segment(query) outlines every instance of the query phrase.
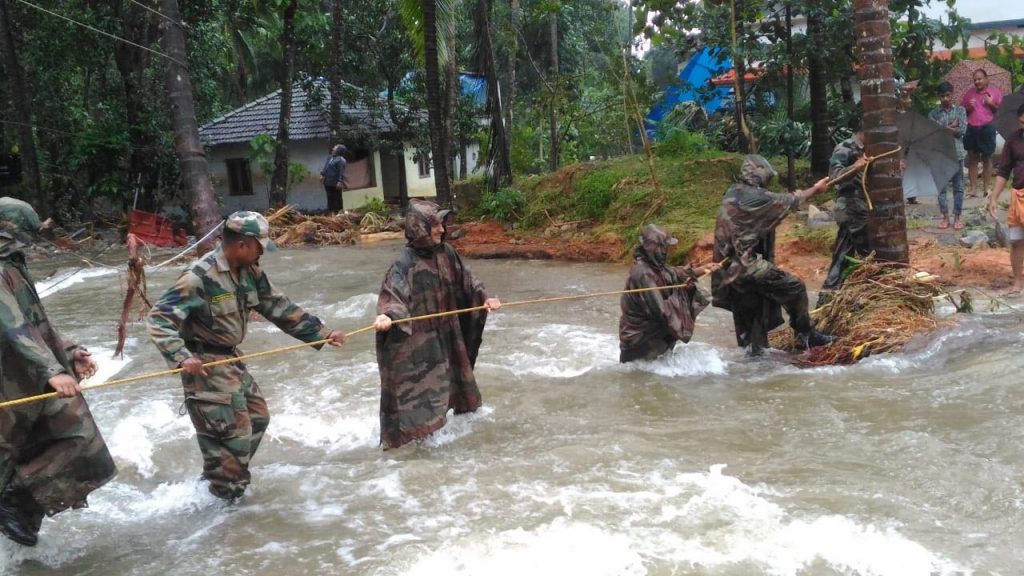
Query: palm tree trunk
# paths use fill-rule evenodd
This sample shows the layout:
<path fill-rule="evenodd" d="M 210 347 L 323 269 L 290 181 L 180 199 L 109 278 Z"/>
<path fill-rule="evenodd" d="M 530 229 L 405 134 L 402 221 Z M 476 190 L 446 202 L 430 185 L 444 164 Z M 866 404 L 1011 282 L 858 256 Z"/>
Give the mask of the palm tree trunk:
<path fill-rule="evenodd" d="M 31 90 L 25 80 L 25 74 L 18 58 L 13 22 L 10 13 L 10 7 L 7 0 L 0 0 L 0 51 L 3 57 L 3 66 L 8 76 L 8 94 L 13 106 L 21 152 L 22 168 L 27 178 L 27 186 L 32 195 L 32 203 L 42 219 L 51 216 L 52 200 L 43 188 L 32 125 L 31 98 Z"/>
<path fill-rule="evenodd" d="M 785 7 L 786 35 L 786 54 L 787 58 L 786 77 L 786 99 L 787 119 L 791 122 L 795 121 L 794 69 L 795 63 L 795 57 L 792 40 L 792 5 L 787 1 Z M 791 146 L 787 146 L 787 190 L 792 191 L 796 190 L 795 177 L 795 153 Z"/>
<path fill-rule="evenodd" d="M 505 92 L 507 105 L 505 106 L 506 126 L 507 130 L 511 131 L 513 127 L 513 111 L 515 99 L 516 77 L 516 68 L 518 53 L 518 38 L 520 27 L 520 20 L 521 8 L 519 0 L 510 0 L 511 40 L 509 47 L 508 62 L 508 78 Z"/>
<path fill-rule="evenodd" d="M 341 64 L 344 47 L 344 0 L 332 0 L 332 19 L 331 40 L 328 88 L 330 95 L 329 117 L 331 146 L 340 142 L 342 135 L 342 75 Z"/>
<path fill-rule="evenodd" d="M 197 235 L 201 238 L 221 222 L 221 217 L 215 198 L 205 153 L 200 141 L 194 106 L 193 93 L 187 58 L 183 28 L 164 21 L 160 25 L 163 29 L 161 44 L 163 52 L 173 59 L 166 66 L 165 82 L 174 136 L 175 151 L 179 159 L 181 176 L 190 201 Z M 181 22 L 177 0 L 160 0 L 160 11 L 171 21 Z M 198 247 L 201 254 L 213 247 L 216 239 L 212 237 Z"/>
<path fill-rule="evenodd" d="M 275 144 L 274 168 L 271 180 L 270 201 L 271 206 L 275 208 L 283 207 L 286 203 L 289 183 L 289 152 L 288 148 L 290 117 L 292 102 L 292 81 L 294 73 L 295 50 L 294 21 L 297 8 L 297 0 L 291 0 L 282 14 L 282 22 L 283 26 L 281 39 L 282 49 L 284 57 L 279 83 L 281 92 L 281 98 L 277 136 Z"/>
<path fill-rule="evenodd" d="M 438 62 L 436 0 L 421 0 L 423 14 L 425 70 L 425 81 L 427 93 L 427 102 L 429 129 L 437 200 L 441 205 L 450 205 L 451 199 L 448 160 L 445 155 L 443 119 L 441 110 L 442 98 L 440 87 L 440 72 Z"/>
<path fill-rule="evenodd" d="M 155 193 L 158 181 L 157 171 L 152 164 L 152 154 L 148 151 L 153 145 L 142 116 L 148 112 L 144 92 L 146 71 L 150 63 L 149 53 L 133 44 L 115 43 L 114 48 L 114 61 L 123 83 L 125 118 L 129 132 L 129 141 L 132 147 L 127 174 L 127 181 L 140 188 L 139 197 L 142 201 L 141 209 L 155 210 Z M 142 9 L 137 5 L 118 1 L 114 6 L 122 21 L 122 36 L 138 45 L 149 46 L 157 31 L 157 24 L 152 13 Z"/>
<path fill-rule="evenodd" d="M 552 92 L 550 100 L 550 113 L 549 120 L 550 136 L 549 167 L 552 172 L 557 170 L 560 164 L 560 148 L 558 124 L 558 99 L 559 51 L 558 26 L 558 12 L 552 11 L 549 15 L 550 70 L 549 83 Z"/>
<path fill-rule="evenodd" d="M 487 111 L 490 116 L 490 142 L 488 148 L 488 156 L 485 161 L 490 177 L 487 182 L 492 191 L 510 184 L 512 179 L 509 144 L 501 101 L 489 19 L 490 4 L 488 0 L 477 0 L 474 12 L 474 28 L 477 40 L 477 51 L 480 62 L 480 69 L 484 76 L 487 84 Z"/>
<path fill-rule="evenodd" d="M 897 101 L 892 66 L 891 36 L 888 15 L 888 0 L 854 0 L 855 22 L 859 63 L 858 76 L 860 81 L 865 139 L 865 156 L 874 157 L 898 148 L 898 133 L 895 123 Z M 868 174 L 867 187 L 874 208 L 869 211 L 868 230 L 870 248 L 882 260 L 907 263 L 909 259 L 899 154 L 895 154 L 874 161 Z"/>
<path fill-rule="evenodd" d="M 816 178 L 827 175 L 833 146 L 829 132 L 827 93 L 827 80 L 820 52 L 822 37 L 820 16 L 816 2 L 811 2 L 808 7 L 807 23 L 808 47 L 808 81 L 810 94 L 811 146 L 811 171 Z"/>

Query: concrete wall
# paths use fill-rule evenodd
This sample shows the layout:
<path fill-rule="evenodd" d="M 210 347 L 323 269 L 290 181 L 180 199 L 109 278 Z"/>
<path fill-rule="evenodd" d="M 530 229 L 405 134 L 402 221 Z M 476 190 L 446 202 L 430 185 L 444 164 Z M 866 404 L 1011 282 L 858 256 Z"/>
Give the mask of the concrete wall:
<path fill-rule="evenodd" d="M 233 158 L 249 158 L 250 149 L 247 142 L 215 146 L 208 153 L 209 166 L 214 188 L 224 214 L 239 210 L 264 211 L 269 205 L 269 175 L 264 174 L 255 163 L 251 164 L 253 196 L 230 196 L 226 160 Z M 319 172 L 327 158 L 328 142 L 324 141 L 293 141 L 289 147 L 291 163 L 303 163 L 307 169 L 306 177 L 289 188 L 288 203 L 297 205 L 302 211 L 325 210 L 327 206 L 325 193 L 319 179 Z M 373 187 L 343 191 L 343 205 L 347 210 L 362 207 L 370 198 L 384 199 L 380 154 L 375 150 L 372 154 L 374 176 Z M 420 178 L 412 149 L 407 149 L 405 167 L 410 196 L 436 196 L 432 170 L 429 178 Z"/>

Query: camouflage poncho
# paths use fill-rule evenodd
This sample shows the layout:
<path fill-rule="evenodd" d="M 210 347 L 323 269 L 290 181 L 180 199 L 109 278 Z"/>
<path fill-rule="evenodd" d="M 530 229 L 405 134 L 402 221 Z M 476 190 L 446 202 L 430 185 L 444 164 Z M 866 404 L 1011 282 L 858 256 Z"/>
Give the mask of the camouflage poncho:
<path fill-rule="evenodd" d="M 113 478 L 117 472 L 112 458 L 83 397 L 79 395 L 71 398 L 56 398 L 0 410 L 0 491 L 11 489 L 31 525 L 37 530 L 44 513 L 52 515 L 71 507 L 85 506 L 87 495 Z M 27 270 L 21 249 L 25 245 L 13 235 L 0 230 L 0 402 L 52 392 L 48 380 L 61 372 L 75 376 L 72 357 L 77 346 L 65 342 L 49 322 Z"/>
<path fill-rule="evenodd" d="M 659 291 L 653 291 L 622 295 L 620 299 L 621 315 L 619 324 L 620 362 L 627 362 L 640 359 L 653 359 L 672 349 L 678 341 L 689 342 L 693 334 L 695 317 L 707 306 L 707 300 L 694 283 L 691 287 Z M 689 267 L 675 268 L 668 266 L 665 261 L 669 247 L 677 241 L 655 225 L 648 225 L 641 231 L 641 243 L 634 253 L 634 258 L 625 290 L 682 284 L 687 279 L 697 280 Z"/>
<path fill-rule="evenodd" d="M 868 206 L 863 194 L 862 181 L 862 173 L 858 174 L 838 184 L 836 202 L 833 214 L 838 226 L 837 235 L 832 251 L 832 258 L 826 279 L 821 290 L 831 290 L 842 286 L 844 272 L 851 264 L 847 257 L 863 258 L 870 252 L 867 227 L 868 221 Z M 837 145 L 830 160 L 829 177 L 833 179 L 864 155 L 864 146 L 852 137 Z"/>
<path fill-rule="evenodd" d="M 482 399 L 473 372 L 487 314 L 483 312 L 455 315 L 393 325 L 388 331 L 377 333 L 376 348 L 381 381 L 381 403 L 380 407 L 381 445 L 387 450 L 426 436 L 443 426 L 450 407 L 456 413 L 473 412 L 482 405 Z M 413 200 L 407 215 L 405 233 L 409 243 L 389 270 L 382 284 L 377 307 L 378 314 L 385 314 L 393 320 L 482 305 L 487 298 L 483 285 L 475 279 L 454 248 L 443 241 L 435 245 L 430 235 L 430 226 L 444 218 L 433 203 Z"/>
<path fill-rule="evenodd" d="M 740 346 L 751 346 L 755 352 L 767 346 L 767 332 L 782 324 L 781 306 L 787 306 L 791 322 L 798 331 L 808 330 L 811 324 L 807 314 L 806 289 L 799 279 L 778 269 L 774 264 L 775 229 L 785 217 L 799 206 L 799 198 L 793 194 L 775 194 L 766 189 L 776 172 L 762 156 L 748 155 L 744 161 L 739 179 L 725 194 L 716 222 L 714 238 L 714 258 L 717 262 L 729 257 L 729 262 L 712 276 L 713 305 L 733 312 L 737 341 Z"/>

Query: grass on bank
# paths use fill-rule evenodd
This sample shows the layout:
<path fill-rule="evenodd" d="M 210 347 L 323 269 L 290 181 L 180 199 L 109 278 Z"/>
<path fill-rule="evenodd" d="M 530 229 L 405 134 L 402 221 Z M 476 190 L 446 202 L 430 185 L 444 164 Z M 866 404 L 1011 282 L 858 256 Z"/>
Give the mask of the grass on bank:
<path fill-rule="evenodd" d="M 655 191 L 645 157 L 639 155 L 570 165 L 552 173 L 517 178 L 512 188 L 500 190 L 495 194 L 481 191 L 482 181 L 463 183 L 456 190 L 460 205 L 469 216 L 496 219 L 529 233 L 541 233 L 550 227 L 565 223 L 576 223 L 594 239 L 612 233 L 623 238 L 628 251 L 632 251 L 642 225 L 654 222 L 674 234 L 680 241 L 672 260 L 683 260 L 697 241 L 712 231 L 723 194 L 737 178 L 743 155 L 714 151 L 693 154 L 655 156 L 655 168 L 661 192 Z M 804 162 L 797 165 L 798 184 L 803 185 L 809 166 Z M 784 171 L 785 159 L 776 159 L 772 164 Z M 777 180 L 772 187 L 777 191 L 784 189 Z"/>

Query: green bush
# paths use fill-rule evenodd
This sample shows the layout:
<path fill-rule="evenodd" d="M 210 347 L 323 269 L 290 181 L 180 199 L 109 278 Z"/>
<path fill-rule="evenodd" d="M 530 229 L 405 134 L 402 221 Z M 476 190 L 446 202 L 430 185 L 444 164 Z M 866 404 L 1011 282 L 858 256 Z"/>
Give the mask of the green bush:
<path fill-rule="evenodd" d="M 654 151 L 657 156 L 671 156 L 680 157 L 706 151 L 709 147 L 708 139 L 702 132 L 694 132 L 680 128 L 674 128 L 665 132 L 654 146 Z"/>
<path fill-rule="evenodd" d="M 510 222 L 521 219 L 521 215 L 526 203 L 526 197 L 522 192 L 514 188 L 502 188 L 495 192 L 485 191 L 480 202 L 480 211 L 483 216 L 504 222 Z"/>
<path fill-rule="evenodd" d="M 621 175 L 616 171 L 610 170 L 608 171 L 593 171 L 580 176 L 575 186 L 574 205 L 574 217 L 580 219 L 603 220 L 613 200 L 613 188 L 621 179 Z"/>
<path fill-rule="evenodd" d="M 383 213 L 388 209 L 382 198 L 376 197 L 369 197 L 364 205 L 358 211 L 363 214 L 370 213 Z"/>

